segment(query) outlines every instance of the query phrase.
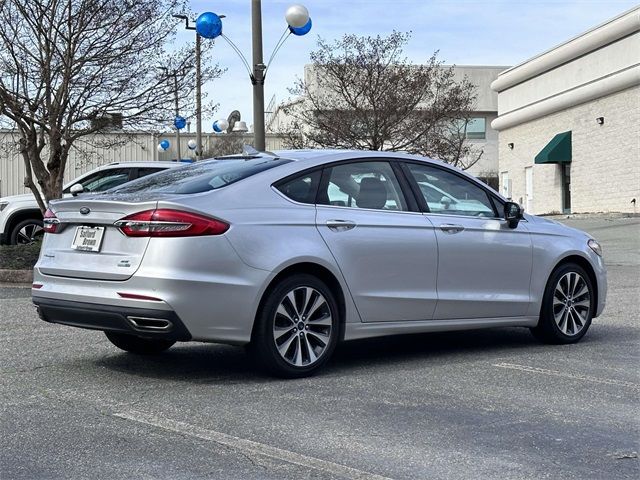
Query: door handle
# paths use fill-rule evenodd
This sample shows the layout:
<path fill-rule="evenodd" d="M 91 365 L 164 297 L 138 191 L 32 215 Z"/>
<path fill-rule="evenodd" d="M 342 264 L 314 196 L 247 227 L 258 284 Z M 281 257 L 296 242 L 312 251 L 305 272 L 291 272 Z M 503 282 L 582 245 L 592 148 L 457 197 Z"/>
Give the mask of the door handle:
<path fill-rule="evenodd" d="M 333 220 L 327 220 L 326 223 L 327 227 L 332 230 L 337 232 L 350 230 L 357 226 L 355 222 L 348 220 L 331 219 Z"/>
<path fill-rule="evenodd" d="M 464 226 L 456 224 L 441 224 L 439 228 L 444 232 L 449 234 L 453 234 L 458 233 L 464 230 Z"/>

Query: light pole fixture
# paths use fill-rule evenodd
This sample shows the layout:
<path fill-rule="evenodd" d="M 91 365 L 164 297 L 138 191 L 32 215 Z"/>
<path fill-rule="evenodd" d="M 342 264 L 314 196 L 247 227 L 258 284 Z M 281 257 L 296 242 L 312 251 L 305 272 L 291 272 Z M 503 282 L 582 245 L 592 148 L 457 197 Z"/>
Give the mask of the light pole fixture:
<path fill-rule="evenodd" d="M 202 13 L 196 21 L 196 29 L 198 34 L 205 38 L 214 39 L 220 36 L 226 41 L 240 58 L 246 68 L 253 86 L 253 112 L 254 146 L 259 151 L 265 151 L 264 85 L 266 74 L 275 56 L 290 35 L 303 36 L 311 30 L 312 24 L 307 8 L 302 5 L 296 4 L 289 7 L 285 14 L 287 26 L 265 66 L 263 59 L 262 30 L 262 17 L 261 0 L 251 0 L 252 36 L 252 52 L 253 68 L 250 67 L 249 63 L 238 47 L 223 33 L 221 20 L 224 16 L 209 12 Z"/>
<path fill-rule="evenodd" d="M 186 126 L 186 119 L 180 116 L 179 111 L 179 100 L 178 77 L 179 70 L 175 69 L 171 70 L 165 67 L 159 67 L 165 74 L 167 78 L 173 77 L 173 85 L 175 104 L 175 111 L 174 126 L 176 129 L 176 140 L 177 160 L 180 160 L 181 154 L 181 145 L 180 130 Z"/>
<path fill-rule="evenodd" d="M 601 116 L 602 117 L 598 117 L 597 116 L 596 121 L 598 125 L 603 125 L 605 122 L 605 118 Z"/>
<path fill-rule="evenodd" d="M 196 145 L 195 150 L 196 158 L 199 159 L 202 155 L 202 122 L 201 89 L 202 85 L 201 64 L 201 36 L 197 31 L 196 26 L 190 26 L 189 17 L 185 15 L 173 15 L 173 17 L 184 20 L 186 29 L 196 31 L 195 40 L 195 53 L 196 75 L 196 84 L 195 88 L 196 104 Z M 217 19 L 224 18 L 224 15 L 218 17 Z"/>

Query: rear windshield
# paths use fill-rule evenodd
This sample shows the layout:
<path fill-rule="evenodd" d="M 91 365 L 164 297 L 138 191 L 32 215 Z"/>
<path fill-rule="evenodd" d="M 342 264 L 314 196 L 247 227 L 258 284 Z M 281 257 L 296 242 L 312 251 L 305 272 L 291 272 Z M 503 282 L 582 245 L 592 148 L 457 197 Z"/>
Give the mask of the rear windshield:
<path fill-rule="evenodd" d="M 291 160 L 267 158 L 256 158 L 251 160 L 239 159 L 210 160 L 167 170 L 151 176 L 142 178 L 113 189 L 109 192 L 118 193 L 147 193 L 192 194 L 218 189 L 253 175 L 280 165 L 291 162 Z"/>

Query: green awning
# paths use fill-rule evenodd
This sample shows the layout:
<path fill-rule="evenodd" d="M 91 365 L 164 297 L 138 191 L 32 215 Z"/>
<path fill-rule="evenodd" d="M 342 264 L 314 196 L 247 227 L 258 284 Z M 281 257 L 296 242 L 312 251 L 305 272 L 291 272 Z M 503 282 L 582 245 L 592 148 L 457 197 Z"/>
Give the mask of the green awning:
<path fill-rule="evenodd" d="M 568 131 L 555 135 L 552 140 L 535 156 L 535 163 L 538 164 L 561 163 L 570 163 L 572 160 L 572 152 L 571 131 Z"/>

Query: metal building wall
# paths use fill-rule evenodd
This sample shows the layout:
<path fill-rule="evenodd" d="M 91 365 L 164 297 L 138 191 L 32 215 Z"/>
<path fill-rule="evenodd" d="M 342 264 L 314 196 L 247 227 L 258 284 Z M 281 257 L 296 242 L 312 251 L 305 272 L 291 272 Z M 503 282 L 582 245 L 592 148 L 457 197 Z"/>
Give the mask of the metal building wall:
<path fill-rule="evenodd" d="M 149 133 L 129 133 L 125 135 L 124 134 L 97 134 L 86 140 L 79 140 L 74 148 L 70 153 L 64 178 L 66 183 L 80 175 L 99 166 L 115 162 L 140 161 L 150 161 L 157 160 L 156 139 L 154 135 Z M 23 159 L 19 153 L 17 145 L 18 137 L 14 132 L 0 129 L 0 197 L 31 192 L 23 186 L 26 171 Z"/>
<path fill-rule="evenodd" d="M 121 132 L 97 134 L 77 141 L 70 153 L 64 179 L 66 183 L 94 168 L 114 162 L 171 160 L 175 158 L 175 134 L 157 134 L 145 132 Z M 9 130 L 0 130 L 0 197 L 31 192 L 23 186 L 26 171 L 23 159 L 17 148 L 18 134 Z M 266 147 L 270 152 L 284 148 L 283 137 L 274 134 L 266 134 Z M 186 147 L 188 141 L 196 138 L 195 133 L 182 133 L 181 138 L 181 148 L 182 158 L 194 158 L 194 153 Z M 203 147 L 206 152 L 219 136 L 215 134 L 203 134 Z M 171 143 L 172 147 L 165 152 L 157 152 L 157 144 L 166 137 Z M 253 143 L 253 133 L 242 134 L 247 144 Z"/>

